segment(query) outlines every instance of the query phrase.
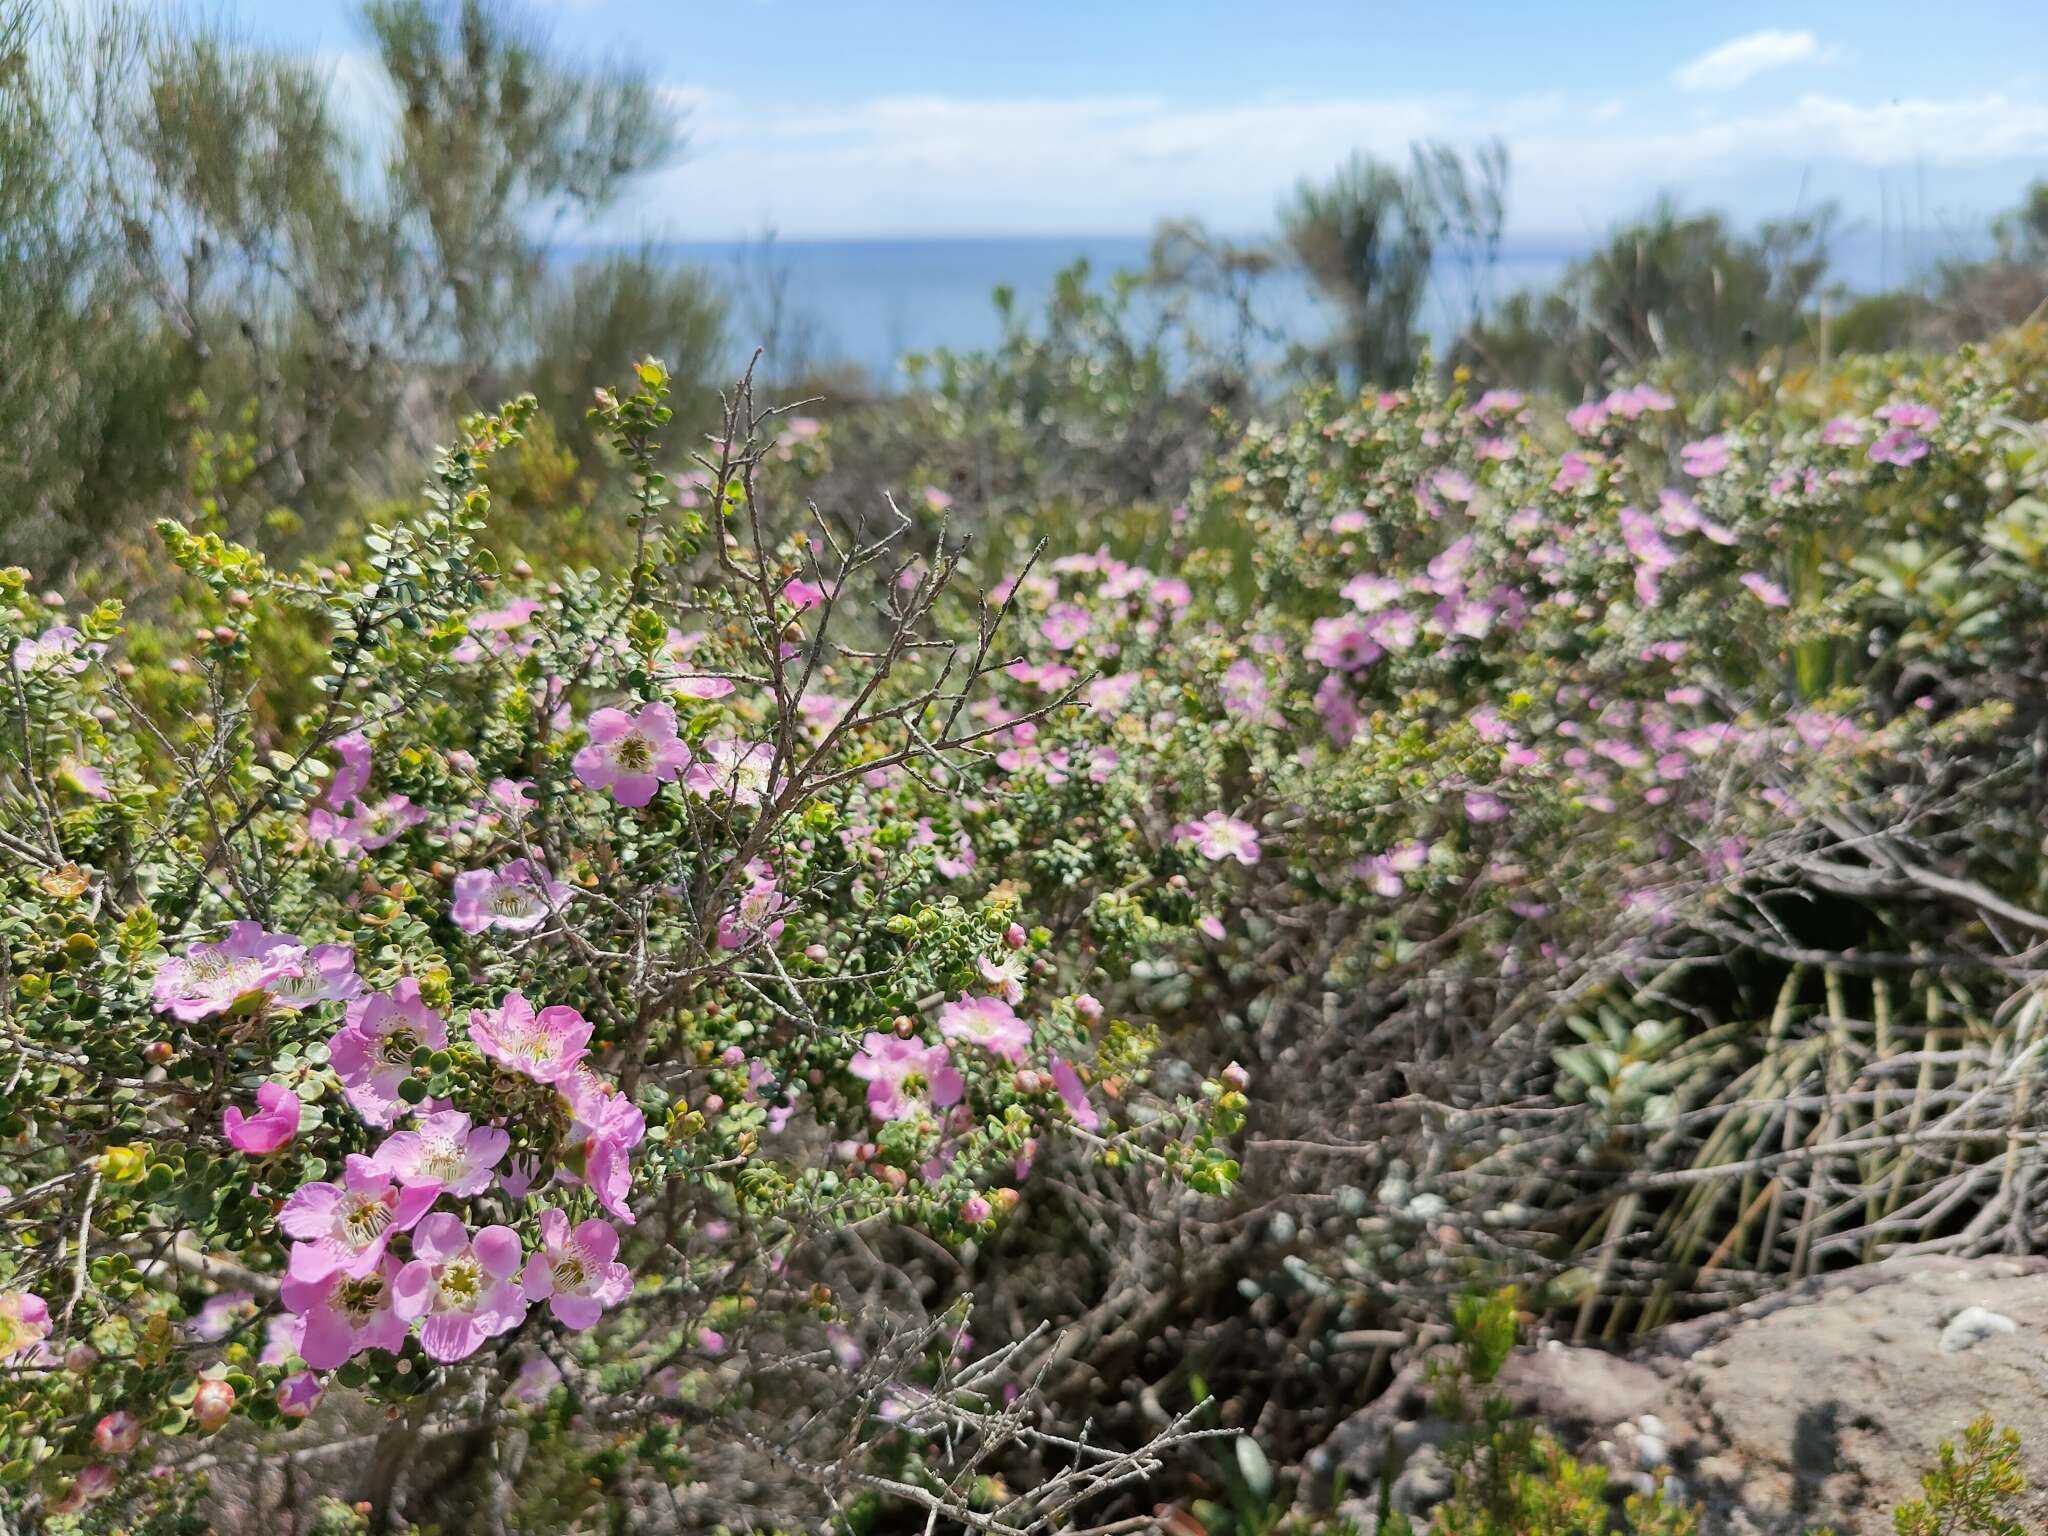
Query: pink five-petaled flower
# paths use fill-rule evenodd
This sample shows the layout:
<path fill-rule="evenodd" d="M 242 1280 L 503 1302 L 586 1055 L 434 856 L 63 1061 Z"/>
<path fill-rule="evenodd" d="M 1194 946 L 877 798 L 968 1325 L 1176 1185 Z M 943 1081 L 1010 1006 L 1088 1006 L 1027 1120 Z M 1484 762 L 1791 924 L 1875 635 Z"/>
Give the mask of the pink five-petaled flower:
<path fill-rule="evenodd" d="M 631 1272 L 615 1259 L 619 1245 L 618 1231 L 608 1222 L 593 1217 L 571 1227 L 566 1215 L 557 1208 L 542 1210 L 539 1219 L 542 1247 L 527 1258 L 522 1285 L 529 1304 L 546 1300 L 554 1317 L 570 1329 L 593 1327 L 606 1307 L 617 1304 L 631 1292 Z"/>
<path fill-rule="evenodd" d="M 1061 651 L 1072 649 L 1087 635 L 1090 627 L 1090 615 L 1086 609 L 1074 603 L 1059 603 L 1052 608 L 1040 625 L 1041 632 L 1053 649 Z"/>
<path fill-rule="evenodd" d="M 867 1103 L 878 1120 L 896 1121 L 914 1118 L 925 1103 L 938 1110 L 959 1102 L 964 1093 L 964 1080 L 951 1063 L 948 1047 L 942 1043 L 930 1045 L 870 1031 L 864 1038 L 861 1051 L 848 1065 L 852 1075 L 869 1083 Z"/>
<path fill-rule="evenodd" d="M 1192 846 L 1204 857 L 1214 862 L 1232 858 L 1247 866 L 1258 864 L 1261 854 L 1260 836 L 1250 823 L 1213 810 L 1200 820 L 1181 824 L 1174 831 L 1175 840 L 1184 845 Z"/>
<path fill-rule="evenodd" d="M 33 639 L 25 638 L 18 642 L 11 655 L 16 672 L 31 674 L 58 672 L 74 674 L 84 671 L 93 657 L 104 652 L 105 645 L 87 645 L 77 628 L 62 625 L 49 628 Z"/>
<path fill-rule="evenodd" d="M 268 933 L 255 921 L 243 920 L 229 923 L 226 937 L 220 942 L 193 944 L 183 956 L 170 957 L 158 968 L 153 987 L 154 1008 L 187 1023 L 231 1009 L 242 997 L 268 991 L 276 982 L 301 977 L 308 953 L 292 936 Z"/>
<path fill-rule="evenodd" d="M 604 1210 L 630 1226 L 636 1221 L 627 1203 L 631 1185 L 630 1152 L 645 1138 L 645 1116 L 627 1095 L 588 1070 L 580 1070 L 559 1086 L 572 1115 L 567 1144 L 581 1153 L 583 1178 Z"/>
<path fill-rule="evenodd" d="M 374 1159 L 350 1153 L 341 1183 L 320 1182 L 303 1185 L 287 1199 L 277 1219 L 285 1232 L 298 1240 L 291 1250 L 289 1274 L 311 1283 L 337 1273 L 358 1279 L 376 1270 L 392 1235 L 411 1229 L 432 1208 L 440 1186 L 429 1183 L 399 1185 Z"/>
<path fill-rule="evenodd" d="M 484 1226 L 472 1236 L 453 1213 L 437 1212 L 421 1221 L 412 1238 L 413 1260 L 400 1270 L 393 1284 L 398 1315 L 409 1320 L 421 1317 L 421 1346 L 430 1359 L 446 1362 L 464 1359 L 489 1339 L 514 1329 L 522 1321 L 528 1306 L 515 1280 L 523 1257 L 522 1244 L 513 1229 L 500 1225 Z"/>
<path fill-rule="evenodd" d="M 453 1197 L 467 1197 L 482 1193 L 492 1182 L 494 1169 L 510 1148 L 509 1133 L 494 1127 L 474 1127 L 468 1114 L 450 1109 L 420 1116 L 414 1129 L 395 1132 L 377 1149 L 374 1161 L 403 1182 L 436 1184 Z"/>
<path fill-rule="evenodd" d="M 19 1354 L 36 1349 L 51 1331 L 50 1315 L 45 1299 L 36 1293 L 24 1290 L 0 1291 L 0 1361 L 5 1361 Z"/>
<path fill-rule="evenodd" d="M 536 1011 L 520 991 L 508 992 L 498 1010 L 472 1010 L 469 1019 L 470 1038 L 485 1055 L 505 1067 L 542 1083 L 556 1084 L 571 1076 L 586 1053 L 593 1028 L 575 1008 L 557 1005 Z"/>
<path fill-rule="evenodd" d="M 335 830 L 330 841 L 345 853 L 381 850 L 427 818 L 426 810 L 412 803 L 408 795 L 388 795 L 373 805 L 359 801 L 353 815 Z"/>
<path fill-rule="evenodd" d="M 1008 1002 L 996 997 L 974 997 L 963 993 L 959 999 L 944 1005 L 938 1015 L 940 1033 L 950 1038 L 971 1041 L 1011 1064 L 1022 1062 L 1032 1037 L 1029 1023 L 1018 1016 Z"/>
<path fill-rule="evenodd" d="M 767 743 L 748 744 L 728 739 L 714 739 L 705 743 L 704 756 L 685 775 L 684 784 L 693 793 L 706 798 L 722 792 L 738 805 L 759 807 L 765 795 L 774 792 L 774 749 Z"/>
<path fill-rule="evenodd" d="M 1057 1055 L 1048 1058 L 1048 1064 L 1055 1088 L 1077 1125 L 1086 1130 L 1093 1131 L 1100 1129 L 1101 1119 L 1087 1098 L 1085 1086 L 1075 1068 Z"/>
<path fill-rule="evenodd" d="M 306 948 L 299 960 L 297 975 L 279 978 L 266 989 L 274 1007 L 296 1011 L 327 1001 L 350 1001 L 362 994 L 363 985 L 355 970 L 355 953 L 349 944 L 324 944 Z M 299 942 L 294 935 L 280 935 L 293 945 Z"/>
<path fill-rule="evenodd" d="M 412 1058 L 419 1049 L 440 1050 L 448 1045 L 445 1021 L 422 1002 L 416 979 L 402 978 L 389 993 L 372 994 L 349 1005 L 344 1026 L 330 1041 L 331 1063 L 341 1079 L 349 1102 L 371 1126 L 389 1126 L 405 1108 L 398 1092 L 400 1083 L 412 1073 Z"/>
<path fill-rule="evenodd" d="M 674 709 L 663 701 L 645 704 L 634 716 L 613 707 L 596 710 L 587 723 L 589 742 L 574 755 L 573 766 L 578 781 L 591 790 L 609 790 L 616 802 L 630 808 L 643 808 L 653 799 L 662 783 L 676 778 L 692 763 L 691 749 L 678 737 Z"/>
<path fill-rule="evenodd" d="M 1499 796 L 1487 791 L 1474 790 L 1465 792 L 1463 803 L 1464 810 L 1468 821 L 1480 825 L 1497 823 L 1505 819 L 1509 813 L 1507 804 Z"/>
<path fill-rule="evenodd" d="M 510 861 L 500 870 L 481 869 L 466 871 L 455 878 L 451 919 L 461 930 L 473 935 L 491 927 L 513 932 L 528 932 L 540 926 L 554 912 L 558 911 L 573 897 L 573 889 L 522 858 Z"/>
<path fill-rule="evenodd" d="M 1930 448 L 1928 440 L 1910 427 L 1895 426 L 1878 437 L 1868 451 L 1869 461 L 1901 467 L 1907 467 L 1928 455 Z"/>
<path fill-rule="evenodd" d="M 308 1365 L 321 1370 L 336 1368 L 370 1347 L 396 1354 L 402 1347 L 408 1331 L 406 1321 L 396 1313 L 393 1284 L 402 1265 L 387 1252 L 369 1272 L 353 1277 L 338 1271 L 315 1281 L 289 1278 L 280 1284 L 280 1300 L 287 1310 L 299 1316 L 302 1327 L 296 1351 Z"/>
<path fill-rule="evenodd" d="M 1731 463 L 1731 445 L 1725 436 L 1715 436 L 1686 444 L 1680 449 L 1682 470 L 1689 476 L 1696 479 L 1713 477 L 1725 471 Z"/>
<path fill-rule="evenodd" d="M 223 1133 L 230 1144 L 243 1153 L 258 1156 L 268 1155 L 286 1145 L 297 1135 L 303 1107 L 297 1095 L 278 1083 L 267 1081 L 257 1086 L 256 1095 L 260 1112 L 247 1117 L 239 1106 L 229 1105 L 223 1113 Z"/>
<path fill-rule="evenodd" d="M 751 882 L 736 904 L 724 912 L 719 919 L 717 938 L 721 948 L 731 950 L 744 948 L 763 939 L 771 943 L 780 938 L 785 926 L 785 917 L 796 905 L 781 892 L 772 872 L 763 861 L 755 861 L 745 870 Z"/>
<path fill-rule="evenodd" d="M 1338 615 L 1315 620 L 1311 629 L 1311 638 L 1302 652 L 1307 659 L 1341 672 L 1352 672 L 1371 665 L 1384 654 L 1384 648 L 1361 619 L 1355 615 Z"/>

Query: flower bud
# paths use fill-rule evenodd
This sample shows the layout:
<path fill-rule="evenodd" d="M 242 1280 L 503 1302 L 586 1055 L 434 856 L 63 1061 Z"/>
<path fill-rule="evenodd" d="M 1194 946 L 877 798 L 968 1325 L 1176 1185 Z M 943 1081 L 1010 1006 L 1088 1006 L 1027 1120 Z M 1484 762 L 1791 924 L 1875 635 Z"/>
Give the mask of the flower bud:
<path fill-rule="evenodd" d="M 94 1432 L 94 1444 L 103 1455 L 124 1455 L 133 1450 L 140 1439 L 140 1425 L 130 1413 L 118 1411 L 104 1416 L 97 1422 Z"/>
<path fill-rule="evenodd" d="M 145 1062 L 152 1066 L 160 1066 L 169 1062 L 175 1054 L 175 1047 L 167 1040 L 152 1040 L 145 1045 L 142 1052 Z"/>
<path fill-rule="evenodd" d="M 200 1380 L 193 1402 L 194 1417 L 202 1432 L 210 1434 L 220 1429 L 231 1416 L 236 1395 L 232 1386 L 224 1380 L 208 1378 Z"/>
<path fill-rule="evenodd" d="M 965 1200 L 960 1207 L 959 1214 L 961 1221 L 968 1225 L 979 1225 L 992 1218 L 992 1208 L 989 1201 L 980 1195 L 974 1195 Z"/>
<path fill-rule="evenodd" d="M 1077 996 L 1074 1001 L 1074 1009 L 1077 1016 L 1090 1023 L 1096 1022 L 1103 1018 L 1104 1010 L 1103 1004 L 1091 994 L 1084 993 Z"/>
<path fill-rule="evenodd" d="M 73 1344 L 66 1352 L 63 1358 L 64 1367 L 76 1374 L 83 1374 L 91 1370 L 100 1358 L 98 1352 L 87 1344 Z"/>
<path fill-rule="evenodd" d="M 288 1418 L 301 1419 L 311 1413 L 323 1394 L 324 1388 L 319 1379 L 310 1372 L 301 1372 L 282 1381 L 276 1390 L 276 1403 L 281 1413 Z"/>
<path fill-rule="evenodd" d="M 1005 930 L 1004 941 L 1011 950 L 1022 950 L 1026 945 L 1029 938 L 1021 924 L 1013 922 Z"/>
<path fill-rule="evenodd" d="M 1224 1084 L 1231 1089 L 1241 1093 L 1249 1087 L 1250 1079 L 1248 1071 L 1236 1061 L 1232 1061 L 1222 1070 L 1220 1077 Z"/>

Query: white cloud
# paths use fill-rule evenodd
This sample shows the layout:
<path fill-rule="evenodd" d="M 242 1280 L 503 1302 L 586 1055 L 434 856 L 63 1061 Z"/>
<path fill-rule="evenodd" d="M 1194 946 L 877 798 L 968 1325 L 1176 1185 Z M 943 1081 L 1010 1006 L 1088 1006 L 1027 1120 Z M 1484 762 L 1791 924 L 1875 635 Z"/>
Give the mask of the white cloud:
<path fill-rule="evenodd" d="M 1936 165 L 1958 187 L 1971 170 L 1998 167 L 1993 206 L 2024 180 L 2024 165 L 2048 159 L 2048 102 L 1999 95 L 1862 103 L 1814 93 L 1758 111 L 1711 110 L 1688 120 L 1633 111 L 1613 122 L 1599 105 L 1550 95 L 1484 100 L 1462 94 L 1254 101 L 1185 107 L 1154 96 L 980 99 L 933 96 L 881 97 L 842 106 L 787 109 L 715 91 L 691 97 L 688 154 L 596 232 L 607 236 L 710 239 L 749 235 L 772 223 L 792 237 L 1144 233 L 1160 217 L 1193 214 L 1232 232 L 1271 228 L 1275 206 L 1301 177 L 1325 175 L 1356 149 L 1400 160 L 1414 139 L 1503 137 L 1512 149 L 1510 231 L 1521 237 L 1580 239 L 1638 211 L 1656 192 L 1674 188 L 1693 203 L 1730 204 L 1739 218 L 1789 211 L 1809 170 L 1820 170 L 1808 195 L 1869 195 L 1873 170 Z"/>
<path fill-rule="evenodd" d="M 1804 62 L 1821 61 L 1824 55 L 1814 34 L 1808 31 L 1791 32 L 1769 29 L 1739 37 L 1692 59 L 1674 72 L 1674 82 L 1683 90 L 1697 92 L 1735 89 L 1764 72 Z"/>

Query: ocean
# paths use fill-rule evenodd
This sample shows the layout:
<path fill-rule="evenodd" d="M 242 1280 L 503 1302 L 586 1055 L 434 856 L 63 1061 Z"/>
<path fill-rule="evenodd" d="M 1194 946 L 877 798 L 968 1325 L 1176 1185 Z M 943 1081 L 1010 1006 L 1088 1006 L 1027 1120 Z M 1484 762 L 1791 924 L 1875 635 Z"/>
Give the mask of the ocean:
<path fill-rule="evenodd" d="M 905 383 L 902 357 L 940 347 L 961 351 L 989 347 L 1001 338 L 1001 323 L 991 295 L 998 286 L 1009 287 L 1026 316 L 1042 309 L 1059 271 L 1084 258 L 1098 278 L 1146 268 L 1150 237 L 1079 237 L 816 240 L 680 243 L 660 247 L 663 257 L 699 266 L 725 287 L 731 298 L 730 363 L 743 364 L 756 345 L 769 345 L 780 354 L 779 371 L 822 365 L 856 365 L 881 388 Z M 1939 259 L 1961 254 L 1955 235 L 1917 238 L 1894 231 L 1882 239 L 1854 230 L 1831 244 L 1834 277 L 1853 291 L 1875 291 L 1928 271 Z M 1260 285 L 1259 314 L 1269 328 L 1296 339 L 1320 336 L 1330 329 L 1330 311 L 1299 273 L 1279 270 Z M 1553 283 L 1586 245 L 1506 245 L 1488 276 L 1482 301 Z M 1467 287 L 1442 272 L 1425 303 L 1421 322 L 1434 341 L 1448 340 L 1465 319 Z M 1222 334 L 1227 318 L 1220 313 L 1197 318 L 1213 334 Z"/>

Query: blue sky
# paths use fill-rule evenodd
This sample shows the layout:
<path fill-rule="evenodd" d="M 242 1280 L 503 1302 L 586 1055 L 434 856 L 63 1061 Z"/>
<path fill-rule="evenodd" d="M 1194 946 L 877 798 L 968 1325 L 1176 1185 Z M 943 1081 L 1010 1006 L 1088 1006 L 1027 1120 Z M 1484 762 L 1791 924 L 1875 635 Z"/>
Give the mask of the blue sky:
<path fill-rule="evenodd" d="M 1329 171 L 1354 147 L 1398 155 L 1413 138 L 1506 138 L 1515 159 L 1509 230 L 1517 240 L 1580 245 L 1664 190 L 1754 221 L 1832 197 L 1869 231 L 1973 229 L 2048 167 L 2048 84 L 2040 3 L 1678 4 L 1522 0 L 1518 3 L 1212 3 L 1208 0 L 720 0 L 536 0 L 531 11 L 564 48 L 640 60 L 689 112 L 691 150 L 595 234 L 616 237 L 731 239 L 774 226 L 786 237 L 1143 233 L 1162 215 L 1195 214 L 1226 230 L 1260 230 L 1296 179 Z M 321 55 L 357 110 L 372 88 L 348 0 L 245 0 L 232 12 L 250 34 Z"/>

